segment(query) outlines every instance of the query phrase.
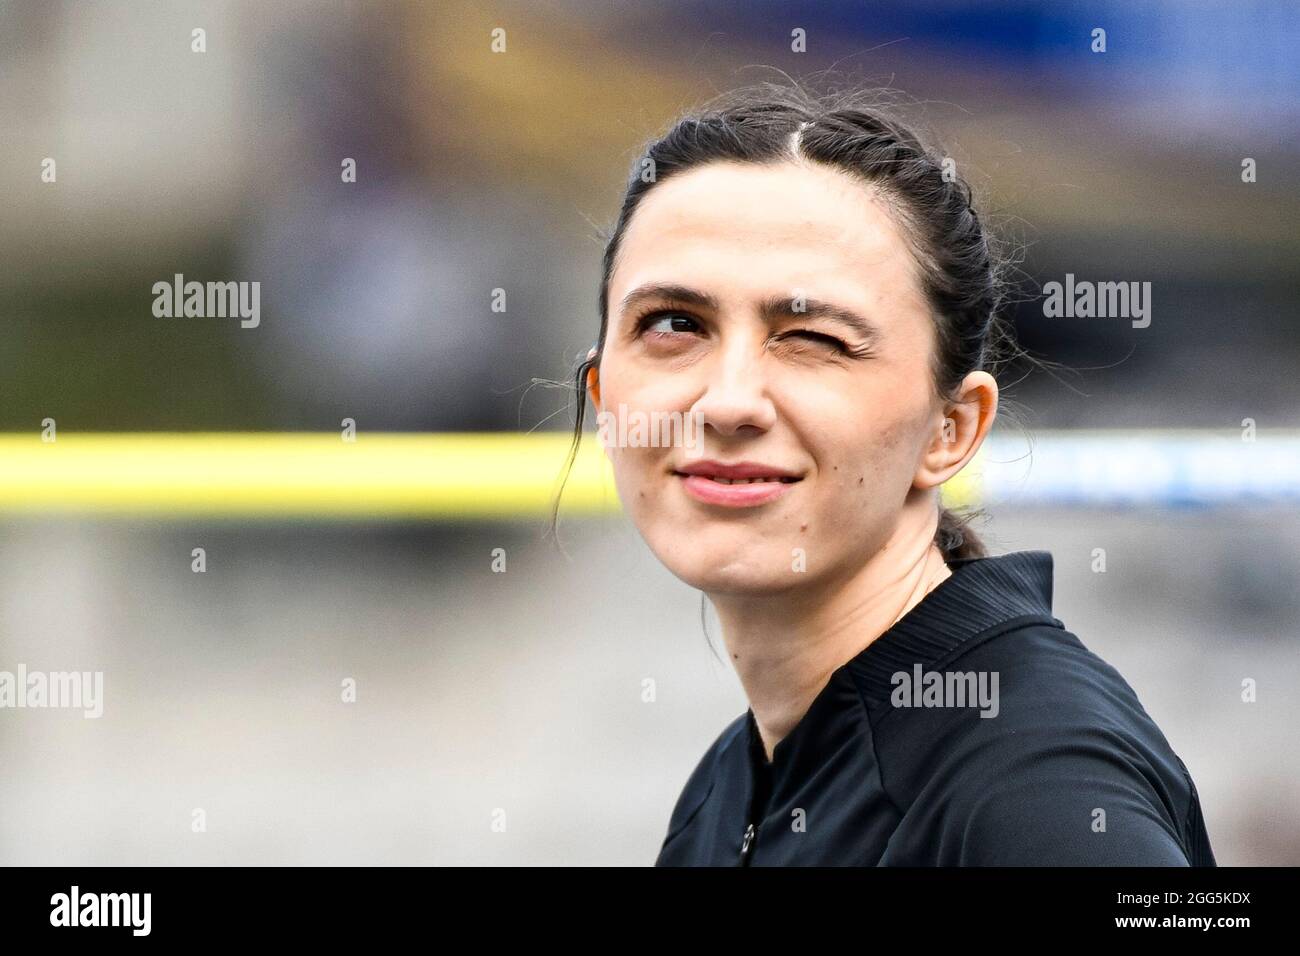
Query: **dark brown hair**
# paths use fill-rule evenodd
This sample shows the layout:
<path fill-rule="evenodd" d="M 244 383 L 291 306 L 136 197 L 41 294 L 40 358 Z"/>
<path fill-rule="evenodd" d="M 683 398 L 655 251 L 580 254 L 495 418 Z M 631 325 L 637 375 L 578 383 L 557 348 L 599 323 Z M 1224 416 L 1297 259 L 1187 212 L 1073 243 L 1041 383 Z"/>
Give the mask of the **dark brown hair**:
<path fill-rule="evenodd" d="M 949 399 L 969 371 L 984 370 L 994 373 L 1008 353 L 1018 352 L 1001 312 L 1008 299 L 1010 259 L 974 208 L 972 190 L 940 150 L 928 145 L 914 126 L 903 122 L 885 102 L 889 94 L 875 89 L 817 95 L 799 85 L 764 83 L 729 92 L 676 121 L 665 135 L 649 144 L 634 163 L 616 224 L 605 248 L 599 300 L 600 326 L 595 356 L 580 363 L 574 377 L 579 405 L 565 475 L 572 466 L 582 434 L 588 370 L 599 365 L 607 333 L 609 284 L 627 226 L 645 195 L 659 183 L 688 170 L 718 161 L 770 164 L 793 161 L 814 162 L 849 173 L 878 191 L 908 238 L 935 321 L 937 347 L 933 365 L 933 386 L 939 399 Z M 987 556 L 983 543 L 967 526 L 971 517 L 941 506 L 935 541 L 947 561 Z M 557 496 L 551 526 L 559 510 Z"/>

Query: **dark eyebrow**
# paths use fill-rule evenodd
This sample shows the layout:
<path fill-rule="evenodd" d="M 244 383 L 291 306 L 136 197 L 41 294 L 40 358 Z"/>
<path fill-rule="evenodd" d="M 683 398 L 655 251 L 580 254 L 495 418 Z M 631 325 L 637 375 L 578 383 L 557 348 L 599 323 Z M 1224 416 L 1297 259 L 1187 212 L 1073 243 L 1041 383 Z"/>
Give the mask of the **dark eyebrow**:
<path fill-rule="evenodd" d="M 624 313 L 643 302 L 664 300 L 683 303 L 716 310 L 720 310 L 720 304 L 714 296 L 685 286 L 670 284 L 647 284 L 634 290 L 624 297 L 619 310 Z"/>
<path fill-rule="evenodd" d="M 873 323 L 856 312 L 844 307 L 814 299 L 806 298 L 802 301 L 803 308 L 797 312 L 794 307 L 794 298 L 786 296 L 774 296 L 764 301 L 760 310 L 767 322 L 779 317 L 787 317 L 821 319 L 836 322 L 849 328 L 868 343 L 875 342 L 881 338 L 880 329 Z"/>
<path fill-rule="evenodd" d="M 773 319 L 786 317 L 820 319 L 836 322 L 852 330 L 866 342 L 873 343 L 882 337 L 879 328 L 860 314 L 844 307 L 807 297 L 802 301 L 803 309 L 796 312 L 794 297 L 775 295 L 764 300 L 759 309 L 764 320 L 770 323 Z M 652 301 L 678 302 L 719 311 L 720 302 L 713 295 L 685 286 L 673 284 L 651 283 L 637 288 L 623 298 L 620 309 L 624 313 L 638 305 Z"/>

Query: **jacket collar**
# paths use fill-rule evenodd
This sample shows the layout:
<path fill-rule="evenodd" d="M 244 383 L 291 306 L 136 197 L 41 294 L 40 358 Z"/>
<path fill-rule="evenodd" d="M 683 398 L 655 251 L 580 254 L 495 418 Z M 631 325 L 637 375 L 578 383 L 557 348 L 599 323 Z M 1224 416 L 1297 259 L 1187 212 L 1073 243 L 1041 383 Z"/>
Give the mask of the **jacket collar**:
<path fill-rule="evenodd" d="M 1028 550 L 999 556 L 948 561 L 952 573 L 891 627 L 835 672 L 792 731 L 777 744 L 770 767 L 779 774 L 787 773 L 797 765 L 811 766 L 827 748 L 837 746 L 864 715 L 862 705 L 872 709 L 888 707 L 894 673 L 911 671 L 917 663 L 928 670 L 962 646 L 1029 622 L 1063 626 L 1052 614 L 1053 558 L 1047 550 Z M 748 753 L 756 767 L 766 761 L 751 707 L 746 714 Z"/>

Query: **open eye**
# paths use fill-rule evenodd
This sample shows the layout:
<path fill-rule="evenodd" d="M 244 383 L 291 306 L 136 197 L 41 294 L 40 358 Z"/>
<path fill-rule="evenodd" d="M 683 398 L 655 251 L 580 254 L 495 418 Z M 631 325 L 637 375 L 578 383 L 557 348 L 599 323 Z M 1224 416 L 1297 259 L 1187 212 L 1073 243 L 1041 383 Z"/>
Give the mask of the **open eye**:
<path fill-rule="evenodd" d="M 637 321 L 637 329 L 638 335 L 649 331 L 659 335 L 671 335 L 681 333 L 690 333 L 698 329 L 698 324 L 694 318 L 688 314 L 677 311 L 665 310 L 659 310 L 648 314 Z"/>

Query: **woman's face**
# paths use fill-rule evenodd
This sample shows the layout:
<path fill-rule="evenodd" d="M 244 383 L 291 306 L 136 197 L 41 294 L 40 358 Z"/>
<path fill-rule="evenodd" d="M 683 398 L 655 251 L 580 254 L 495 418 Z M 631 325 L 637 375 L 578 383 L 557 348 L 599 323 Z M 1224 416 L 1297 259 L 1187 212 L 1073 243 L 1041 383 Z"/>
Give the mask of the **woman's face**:
<path fill-rule="evenodd" d="M 656 556 L 681 580 L 708 593 L 767 593 L 857 569 L 887 542 L 921 467 L 923 456 L 942 430 L 943 411 L 932 392 L 933 325 L 903 233 L 870 189 L 840 172 L 819 166 L 714 163 L 667 180 L 649 191 L 627 229 L 609 287 L 609 323 L 594 396 L 599 411 L 634 418 L 675 413 L 704 425 L 692 447 L 655 447 L 634 437 L 620 448 L 614 426 L 607 447 L 624 507 Z M 729 483 L 720 465 L 748 463 L 763 482 Z"/>

